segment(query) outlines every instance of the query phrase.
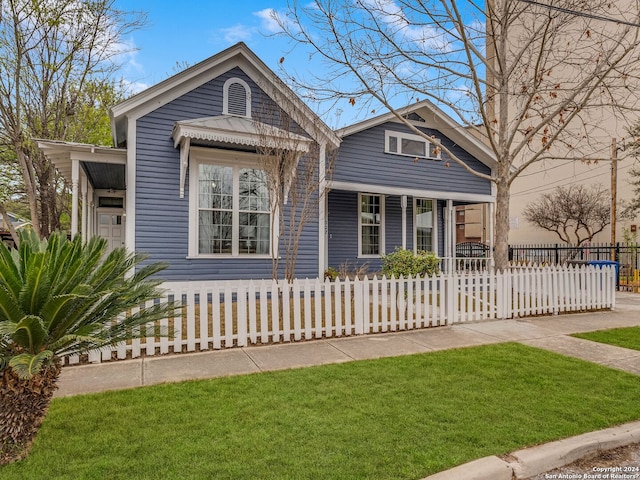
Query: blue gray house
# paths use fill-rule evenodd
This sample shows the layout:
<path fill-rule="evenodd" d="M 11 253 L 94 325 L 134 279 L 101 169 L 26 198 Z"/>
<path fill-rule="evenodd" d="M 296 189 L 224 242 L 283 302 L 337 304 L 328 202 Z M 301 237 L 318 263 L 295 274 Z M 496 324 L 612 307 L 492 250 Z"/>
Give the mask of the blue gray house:
<path fill-rule="evenodd" d="M 123 245 L 170 264 L 162 276 L 168 280 L 222 280 L 272 277 L 272 257 L 284 255 L 274 247 L 289 227 L 290 202 L 280 212 L 272 208 L 272 193 L 264 171 L 265 151 L 277 158 L 284 151 L 296 155 L 298 170 L 313 161 L 317 186 L 314 202 L 318 205 L 301 234 L 296 267 L 297 277 L 317 277 L 329 266 L 368 264 L 371 271 L 379 268 L 380 256 L 398 247 L 436 251 L 439 256 L 449 257 L 455 254 L 455 206 L 471 203 L 493 204 L 495 198 L 489 181 L 471 174 L 447 157 L 438 143 L 483 172 L 490 173 L 495 161 L 485 145 L 428 101 L 419 102 L 398 112 L 414 126 L 437 139 L 435 144 L 426 141 L 390 113 L 333 132 L 244 44 L 240 43 L 120 103 L 111 109 L 114 148 L 47 140 L 39 141 L 39 146 L 72 186 L 72 234 L 107 237 L 112 248 Z"/>

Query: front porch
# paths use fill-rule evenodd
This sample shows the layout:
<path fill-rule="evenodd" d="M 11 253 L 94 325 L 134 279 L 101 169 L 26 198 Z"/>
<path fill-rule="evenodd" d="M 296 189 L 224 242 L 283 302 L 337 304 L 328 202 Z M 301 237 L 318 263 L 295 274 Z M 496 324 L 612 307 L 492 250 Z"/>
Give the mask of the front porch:
<path fill-rule="evenodd" d="M 442 259 L 441 266 L 442 271 L 453 271 L 461 269 L 483 269 L 491 267 L 493 247 L 493 218 L 494 198 L 489 195 L 484 195 L 395 188 L 337 182 L 333 182 L 327 198 L 327 266 L 338 269 L 347 266 L 355 270 L 366 268 L 369 273 L 378 272 L 382 268 L 381 256 L 393 252 L 396 247 L 416 252 L 421 250 L 433 252 Z M 479 226 L 486 245 L 476 257 L 460 253 L 456 247 L 460 235 L 457 231 L 461 225 L 456 217 L 461 205 L 478 205 L 485 213 Z"/>
<path fill-rule="evenodd" d="M 126 165 L 127 153 L 126 149 L 104 147 L 93 145 L 59 141 L 39 140 L 38 147 L 55 166 L 62 175 L 67 183 L 71 185 L 71 227 L 69 233 L 73 236 L 81 234 L 84 241 L 93 236 L 99 235 L 108 240 L 109 250 L 126 245 Z"/>

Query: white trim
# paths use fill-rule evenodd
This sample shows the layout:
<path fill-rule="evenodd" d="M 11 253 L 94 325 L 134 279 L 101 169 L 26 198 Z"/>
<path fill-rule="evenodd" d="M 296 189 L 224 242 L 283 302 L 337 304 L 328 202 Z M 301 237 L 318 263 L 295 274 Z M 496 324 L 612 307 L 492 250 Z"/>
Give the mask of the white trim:
<path fill-rule="evenodd" d="M 179 196 L 180 198 L 184 198 L 184 188 L 186 180 L 186 173 L 188 168 L 189 162 L 190 138 L 186 137 L 181 140 L 180 145 L 180 173 Z"/>
<path fill-rule="evenodd" d="M 429 159 L 430 160 L 441 160 L 442 157 L 440 149 L 435 157 L 430 155 L 432 148 L 439 146 L 441 140 L 433 137 L 433 142 L 429 142 L 424 138 L 418 135 L 391 130 L 385 130 L 385 144 L 384 153 L 389 154 L 408 157 Z M 417 142 L 424 144 L 425 151 L 425 155 L 418 155 L 402 152 L 402 140 L 404 139 Z M 390 149 L 390 138 L 393 137 L 397 139 L 396 150 L 394 151 Z"/>
<path fill-rule="evenodd" d="M 458 201 L 466 201 L 476 203 L 494 203 L 496 199 L 493 195 L 473 194 L 458 192 L 449 192 L 429 190 L 421 190 L 414 188 L 395 187 L 351 182 L 335 181 L 329 181 L 327 186 L 331 189 L 359 192 L 366 192 L 378 194 L 398 196 L 404 195 L 425 198 L 432 198 L 442 200 L 454 199 Z"/>
<path fill-rule="evenodd" d="M 437 209 L 438 203 L 437 199 L 414 196 L 413 201 L 413 252 L 417 253 L 417 220 L 416 216 L 417 204 L 417 200 L 430 200 L 432 203 L 432 242 L 431 251 L 437 255 L 438 255 L 438 220 Z"/>
<path fill-rule="evenodd" d="M 79 191 L 79 171 L 80 173 L 79 164 L 79 160 L 75 159 L 72 162 L 72 168 L 71 172 L 72 176 L 72 198 L 71 221 L 71 230 L 70 232 L 72 237 L 78 233 L 78 213 Z"/>
<path fill-rule="evenodd" d="M 402 249 L 406 249 L 407 231 L 406 233 L 407 225 L 407 196 L 402 194 L 401 199 L 401 223 L 402 233 L 401 237 Z M 415 219 L 415 213 L 414 216 Z M 415 225 L 415 220 L 414 223 Z"/>
<path fill-rule="evenodd" d="M 318 190 L 318 272 L 318 278 L 323 278 L 327 265 L 327 257 L 328 233 L 326 213 L 327 212 L 326 177 L 326 143 L 319 144 L 318 173 L 318 179 L 319 183 Z"/>
<path fill-rule="evenodd" d="M 222 115 L 238 115 L 234 113 L 230 113 L 228 109 L 229 99 L 229 89 L 231 85 L 236 83 L 240 85 L 244 88 L 245 94 L 245 113 L 243 117 L 251 118 L 251 106 L 252 98 L 251 89 L 249 85 L 242 79 L 237 77 L 233 77 L 226 80 L 223 86 L 223 108 Z"/>
<path fill-rule="evenodd" d="M 275 253 L 279 233 L 278 222 L 279 213 L 270 208 L 269 214 L 275 216 L 269 220 L 269 226 L 273 227 L 270 233 L 270 254 L 248 254 L 239 252 L 239 210 L 238 206 L 239 198 L 239 168 L 260 168 L 259 155 L 254 153 L 199 147 L 191 147 L 190 152 L 189 173 L 189 214 L 188 237 L 188 259 L 219 259 L 226 258 L 243 259 L 272 258 Z M 198 236 L 199 232 L 198 207 L 199 190 L 198 185 L 200 164 L 220 165 L 233 168 L 233 186 L 232 227 L 232 253 L 212 254 L 202 254 L 198 252 Z"/>
<path fill-rule="evenodd" d="M 379 258 L 385 254 L 385 196 L 381 194 L 365 192 L 358 192 L 358 199 L 357 209 L 358 215 L 358 258 Z M 380 198 L 380 234 L 379 254 L 367 255 L 362 254 L 362 236 L 361 207 L 362 195 L 372 196 L 376 196 Z"/>
<path fill-rule="evenodd" d="M 125 245 L 128 251 L 134 252 L 135 250 L 136 200 L 136 119 L 131 119 L 127 122 L 128 128 L 128 141 L 125 185 L 126 190 L 125 195 L 124 216 L 126 217 L 125 226 Z"/>

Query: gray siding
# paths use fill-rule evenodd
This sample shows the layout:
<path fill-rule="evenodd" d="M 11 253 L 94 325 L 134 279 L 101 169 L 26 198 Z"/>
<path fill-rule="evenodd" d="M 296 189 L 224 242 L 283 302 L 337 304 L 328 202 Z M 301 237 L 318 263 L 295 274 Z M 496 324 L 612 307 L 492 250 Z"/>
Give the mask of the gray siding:
<path fill-rule="evenodd" d="M 184 199 L 179 197 L 180 170 L 179 163 L 179 149 L 175 148 L 171 136 L 175 121 L 222 115 L 222 91 L 224 82 L 230 77 L 240 77 L 250 85 L 252 92 L 252 111 L 257 112 L 267 102 L 254 82 L 239 69 L 236 68 L 150 113 L 137 121 L 136 157 L 136 250 L 150 255 L 150 260 L 169 262 L 169 268 L 160 274 L 165 280 L 211 280 L 272 278 L 272 265 L 270 259 L 241 258 L 201 259 L 188 259 L 188 221 L 189 203 L 188 178 L 186 182 Z M 301 277 L 316 277 L 318 272 L 318 224 L 317 215 L 308 222 L 300 242 L 296 273 Z"/>
<path fill-rule="evenodd" d="M 385 143 L 385 130 L 412 133 L 404 124 L 389 122 L 344 138 L 335 162 L 332 179 L 338 181 L 449 192 L 460 192 L 489 195 L 491 191 L 490 182 L 475 176 L 453 161 L 447 162 L 443 152 L 443 161 L 421 159 L 415 163 L 412 157 L 384 153 Z M 429 135 L 435 135 L 445 145 L 463 159 L 473 168 L 483 173 L 490 174 L 490 169 L 436 130 L 421 128 Z"/>

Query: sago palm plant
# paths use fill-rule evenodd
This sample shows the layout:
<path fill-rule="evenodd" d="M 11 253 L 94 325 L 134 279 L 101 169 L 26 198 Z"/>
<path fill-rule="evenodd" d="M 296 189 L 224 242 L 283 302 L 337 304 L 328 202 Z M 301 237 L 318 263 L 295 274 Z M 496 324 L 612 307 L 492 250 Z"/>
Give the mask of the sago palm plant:
<path fill-rule="evenodd" d="M 12 462 L 25 456 L 45 416 L 61 370 L 61 358 L 66 355 L 79 354 L 105 347 L 136 337 L 150 334 L 146 330 L 134 328 L 170 316 L 177 306 L 164 302 L 137 309 L 147 301 L 161 297 L 160 280 L 150 277 L 166 267 L 159 263 L 138 266 L 145 257 L 121 248 L 106 254 L 107 242 L 98 236 L 84 243 L 79 236 L 70 241 L 60 233 L 53 234 L 48 240 L 40 241 L 32 231 L 21 232 L 19 248 L 11 251 L 0 241 L 0 464 Z M 133 275 L 126 276 L 135 266 L 139 267 Z M 157 331 L 153 335 L 165 334 Z"/>

